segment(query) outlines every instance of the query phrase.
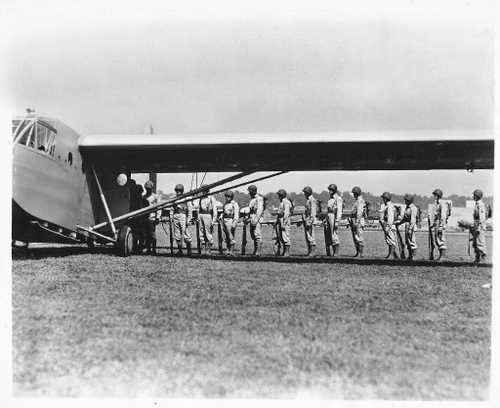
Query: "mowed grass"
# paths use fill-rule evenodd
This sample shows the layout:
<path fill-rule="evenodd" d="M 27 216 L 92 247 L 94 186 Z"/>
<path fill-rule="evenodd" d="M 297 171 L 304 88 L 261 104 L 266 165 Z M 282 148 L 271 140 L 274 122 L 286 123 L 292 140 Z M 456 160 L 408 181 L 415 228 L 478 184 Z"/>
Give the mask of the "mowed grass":
<path fill-rule="evenodd" d="M 16 395 L 159 397 L 294 397 L 414 399 L 486 399 L 489 387 L 491 291 L 480 286 L 491 281 L 491 269 L 471 267 L 433 267 L 243 262 L 144 256 L 120 258 L 104 252 L 89 254 L 64 249 L 57 257 L 13 257 L 13 338 L 14 390 Z"/>

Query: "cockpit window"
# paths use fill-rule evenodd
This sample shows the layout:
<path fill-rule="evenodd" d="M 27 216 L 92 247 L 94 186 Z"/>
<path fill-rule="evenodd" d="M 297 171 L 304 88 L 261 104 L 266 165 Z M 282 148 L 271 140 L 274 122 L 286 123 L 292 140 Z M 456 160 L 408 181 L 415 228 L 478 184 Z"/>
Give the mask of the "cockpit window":
<path fill-rule="evenodd" d="M 13 120 L 12 125 L 14 142 L 48 154 L 53 157 L 55 153 L 56 132 L 58 131 L 49 124 L 41 120 L 25 119 L 27 120 Z"/>

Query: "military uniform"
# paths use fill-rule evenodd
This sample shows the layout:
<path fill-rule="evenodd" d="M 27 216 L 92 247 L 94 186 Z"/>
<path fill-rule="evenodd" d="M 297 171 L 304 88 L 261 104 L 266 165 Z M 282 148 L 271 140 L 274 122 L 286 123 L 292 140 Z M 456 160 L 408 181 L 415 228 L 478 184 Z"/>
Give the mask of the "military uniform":
<path fill-rule="evenodd" d="M 387 201 L 381 205 L 380 214 L 380 220 L 384 233 L 385 241 L 389 248 L 389 255 L 393 255 L 396 259 L 398 257 L 396 251 L 397 246 L 396 227 L 394 223 L 395 221 L 396 210 L 394 205 L 391 201 Z"/>
<path fill-rule="evenodd" d="M 314 248 L 316 244 L 315 237 L 315 229 L 314 222 L 316 221 L 317 211 L 317 203 L 315 198 L 311 194 L 306 200 L 304 218 L 305 223 L 306 239 L 307 244 L 309 248 L 309 253 L 313 247 Z"/>
<path fill-rule="evenodd" d="M 235 243 L 235 231 L 239 217 L 239 206 L 237 202 L 233 199 L 230 200 L 232 201 L 224 203 L 223 208 L 222 216 L 224 240 L 225 240 L 229 253 L 229 254 L 233 254 Z"/>
<path fill-rule="evenodd" d="M 264 200 L 262 196 L 257 194 L 253 197 L 252 197 L 249 203 L 250 219 L 250 234 L 252 238 L 256 244 L 262 242 L 261 223 L 263 219 L 262 217 L 264 209 Z"/>
<path fill-rule="evenodd" d="M 447 219 L 448 207 L 447 203 L 440 199 L 437 199 L 432 205 L 433 218 L 432 223 L 434 239 L 436 245 L 440 252 L 447 249 L 444 235 L 447 225 Z"/>
<path fill-rule="evenodd" d="M 362 196 L 359 195 L 354 202 L 351 216 L 352 220 L 353 234 L 356 247 L 357 251 L 362 254 L 363 249 L 364 245 L 364 241 L 363 232 L 365 224 L 365 202 Z"/>
<path fill-rule="evenodd" d="M 327 220 L 331 234 L 330 238 L 331 242 L 331 245 L 335 247 L 339 245 L 338 227 L 342 217 L 343 203 L 342 197 L 339 194 L 335 193 L 332 198 L 329 199 L 327 203 Z"/>
<path fill-rule="evenodd" d="M 192 218 L 192 204 L 189 202 L 178 204 L 174 204 L 172 211 L 173 215 L 172 217 L 173 223 L 174 234 L 174 238 L 176 241 L 180 251 L 182 247 L 182 239 L 186 244 L 189 253 L 190 251 L 192 238 L 188 227 L 188 223 L 190 223 Z"/>
<path fill-rule="evenodd" d="M 475 202 L 473 217 L 474 221 L 471 230 L 472 235 L 473 239 L 473 246 L 477 262 L 484 258 L 487 253 L 485 238 L 486 226 L 487 212 L 486 205 L 481 198 Z"/>
<path fill-rule="evenodd" d="M 416 241 L 416 229 L 417 225 L 418 209 L 414 203 L 410 203 L 406 205 L 402 221 L 405 223 L 405 241 L 406 245 L 409 250 L 409 258 L 413 259 L 414 256 L 418 247 Z"/>
<path fill-rule="evenodd" d="M 292 202 L 286 197 L 283 197 L 280 201 L 278 208 L 278 230 L 279 234 L 278 239 L 282 242 L 285 247 L 290 247 L 291 243 L 291 236 L 290 232 L 291 228 Z"/>
<path fill-rule="evenodd" d="M 199 210 L 200 232 L 200 242 L 203 246 L 207 244 L 209 251 L 213 244 L 213 238 L 212 233 L 213 229 L 213 225 L 216 221 L 217 217 L 217 206 L 215 197 L 211 196 L 207 196 L 199 199 L 198 212 Z"/>
<path fill-rule="evenodd" d="M 157 240 L 156 235 L 156 227 L 161 216 L 161 210 L 157 210 L 159 211 L 154 211 L 148 214 L 147 218 L 145 221 L 145 246 L 147 250 L 147 253 L 153 252 L 154 254 L 156 251 L 156 244 Z M 143 198 L 143 202 L 145 207 L 153 205 L 158 204 L 160 200 L 158 195 L 152 192 L 151 184 L 146 183 L 147 191 Z"/>

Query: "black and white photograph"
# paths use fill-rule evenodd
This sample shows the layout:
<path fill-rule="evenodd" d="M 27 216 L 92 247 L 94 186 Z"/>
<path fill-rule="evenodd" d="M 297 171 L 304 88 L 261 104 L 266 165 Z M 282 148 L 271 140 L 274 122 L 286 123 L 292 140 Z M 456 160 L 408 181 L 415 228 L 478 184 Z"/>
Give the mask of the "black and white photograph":
<path fill-rule="evenodd" d="M 495 156 L 495 1 L 266 2 L 56 1 L 43 2 L 7 0 L 0 3 L 2 117 L 4 193 L 2 331 L 7 395 L 12 404 L 38 404 L 53 398 L 129 399 L 152 406 L 168 401 L 263 403 L 312 400 L 334 403 L 432 402 L 493 404 L 496 399 L 496 321 L 494 276 Z"/>

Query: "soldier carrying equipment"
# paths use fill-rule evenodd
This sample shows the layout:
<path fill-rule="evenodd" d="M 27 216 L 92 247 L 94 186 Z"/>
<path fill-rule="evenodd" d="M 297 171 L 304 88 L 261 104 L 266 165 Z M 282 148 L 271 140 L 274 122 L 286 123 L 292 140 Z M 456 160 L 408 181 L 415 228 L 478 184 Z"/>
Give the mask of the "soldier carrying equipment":
<path fill-rule="evenodd" d="M 327 203 L 327 213 L 324 222 L 325 243 L 327 255 L 335 256 L 338 252 L 340 242 L 338 234 L 338 226 L 342 217 L 343 205 L 343 201 L 336 184 L 330 184 L 328 187 L 330 198 Z M 331 246 L 331 252 L 329 251 Z"/>
<path fill-rule="evenodd" d="M 388 257 L 392 256 L 395 259 L 400 259 L 396 251 L 397 244 L 396 237 L 396 229 L 394 224 L 395 220 L 395 209 L 394 205 L 391 200 L 391 196 L 389 192 L 384 192 L 381 196 L 383 203 L 380 210 L 380 217 L 379 221 L 383 229 L 386 243 L 389 249 Z"/>
<path fill-rule="evenodd" d="M 361 188 L 357 186 L 352 188 L 352 193 L 355 199 L 355 201 L 352 210 L 351 215 L 348 219 L 356 251 L 355 256 L 363 257 L 364 243 L 363 233 L 365 222 L 366 211 L 366 207 L 365 202 L 361 194 Z"/>
<path fill-rule="evenodd" d="M 257 188 L 255 185 L 251 185 L 248 187 L 248 191 L 251 198 L 249 205 L 250 217 L 249 216 L 250 226 L 250 234 L 254 243 L 254 247 L 253 256 L 260 256 L 262 249 L 262 238 L 261 227 L 262 219 L 264 208 L 264 201 L 262 196 L 257 193 Z"/>
<path fill-rule="evenodd" d="M 291 228 L 291 218 L 293 210 L 293 203 L 288 199 L 286 190 L 280 189 L 277 193 L 280 200 L 278 208 L 277 219 L 275 224 L 276 240 L 276 251 L 277 255 L 281 255 L 281 245 L 283 248 L 282 256 L 290 256 L 291 236 L 290 230 Z"/>
<path fill-rule="evenodd" d="M 308 251 L 306 256 L 315 256 L 315 248 L 316 246 L 314 228 L 314 224 L 316 220 L 317 206 L 316 200 L 312 194 L 312 189 L 310 186 L 306 186 L 302 190 L 306 199 L 305 211 L 302 216 L 304 225 L 304 230 L 307 247 Z"/>

